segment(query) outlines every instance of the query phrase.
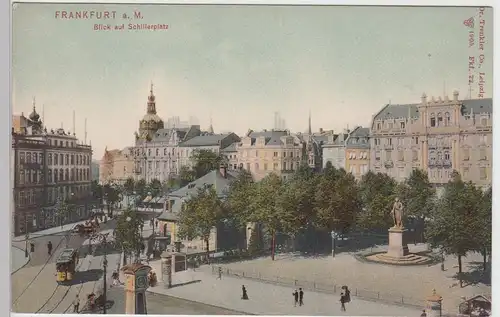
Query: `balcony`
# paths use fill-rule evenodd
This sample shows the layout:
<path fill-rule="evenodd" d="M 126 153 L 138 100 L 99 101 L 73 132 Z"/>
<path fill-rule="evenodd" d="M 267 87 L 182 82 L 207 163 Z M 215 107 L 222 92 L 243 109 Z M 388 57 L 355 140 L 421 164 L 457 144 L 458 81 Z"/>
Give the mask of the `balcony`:
<path fill-rule="evenodd" d="M 428 161 L 428 166 L 431 167 L 435 167 L 436 165 L 436 160 L 432 159 Z"/>
<path fill-rule="evenodd" d="M 43 168 L 43 164 L 39 163 L 35 163 L 31 162 L 29 163 L 25 162 L 20 164 L 21 169 L 41 169 Z"/>
<path fill-rule="evenodd" d="M 449 168 L 453 165 L 452 164 L 451 160 L 443 160 L 442 163 L 443 167 L 448 168 Z"/>
<path fill-rule="evenodd" d="M 394 167 L 394 162 L 392 160 L 388 160 L 384 162 L 384 167 L 386 168 L 390 168 Z"/>
<path fill-rule="evenodd" d="M 387 150 L 394 150 L 394 145 L 392 144 L 384 144 L 384 149 Z"/>

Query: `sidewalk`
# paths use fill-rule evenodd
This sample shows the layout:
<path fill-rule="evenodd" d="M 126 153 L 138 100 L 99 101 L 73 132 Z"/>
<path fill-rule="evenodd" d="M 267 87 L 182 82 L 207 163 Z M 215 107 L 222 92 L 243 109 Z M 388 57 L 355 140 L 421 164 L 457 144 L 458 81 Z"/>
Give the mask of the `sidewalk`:
<path fill-rule="evenodd" d="M 30 260 L 29 256 L 25 258 L 25 251 L 15 246 L 11 246 L 11 274 L 13 274 L 17 271 L 24 267 L 29 261 Z"/>
<path fill-rule="evenodd" d="M 353 296 L 350 303 L 346 304 L 346 312 L 340 311 L 339 296 L 306 291 L 304 295 L 305 306 L 299 307 L 293 307 L 293 288 L 284 287 L 253 281 L 223 276 L 221 280 L 217 279 L 215 275 L 207 272 L 189 270 L 172 274 L 173 288 L 166 289 L 162 282 L 161 261 L 153 261 L 149 264 L 157 274 L 159 281 L 157 286 L 148 288 L 149 292 L 156 293 L 224 308 L 249 314 L 266 315 L 309 315 L 366 316 L 417 316 L 421 315 L 421 310 L 417 309 L 363 300 Z M 241 300 L 241 288 L 244 283 L 250 300 Z"/>
<path fill-rule="evenodd" d="M 43 236 L 54 235 L 60 233 L 64 233 L 69 231 L 73 229 L 76 225 L 85 223 L 86 220 L 85 220 L 73 223 L 55 227 L 35 232 L 29 234 L 30 238 L 42 237 Z M 12 238 L 12 242 L 20 242 L 25 241 L 25 234 L 18 236 Z"/>

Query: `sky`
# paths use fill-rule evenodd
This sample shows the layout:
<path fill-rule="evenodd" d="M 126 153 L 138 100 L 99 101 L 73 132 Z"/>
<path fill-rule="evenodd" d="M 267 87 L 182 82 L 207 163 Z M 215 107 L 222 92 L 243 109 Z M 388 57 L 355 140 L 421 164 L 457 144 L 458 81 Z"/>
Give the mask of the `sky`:
<path fill-rule="evenodd" d="M 417 103 L 424 92 L 429 96 L 452 96 L 453 90 L 458 90 L 462 99 L 469 97 L 469 56 L 476 56 L 474 73 L 485 72 L 484 97 L 492 97 L 493 51 L 492 35 L 493 9 L 486 9 L 480 18 L 478 8 L 442 7 L 268 6 L 222 5 L 157 5 L 37 4 L 14 4 L 13 17 L 12 113 L 28 115 L 32 110 L 33 97 L 47 127 L 73 131 L 73 111 L 77 137 L 83 140 L 86 120 L 87 143 L 91 142 L 94 150 L 93 159 L 101 159 L 105 149 L 120 148 L 133 145 L 139 121 L 146 112 L 146 104 L 151 81 L 154 85 L 158 115 L 166 121 L 168 117 L 177 116 L 186 121 L 190 115 L 197 117 L 202 127 L 208 129 L 211 117 L 215 132 L 232 131 L 240 135 L 249 130 L 271 129 L 274 125 L 274 112 L 279 112 L 291 131 L 307 131 L 309 110 L 312 115 L 312 130 L 329 129 L 339 131 L 349 126 L 369 126 L 372 117 L 387 103 Z M 100 11 L 116 11 L 116 19 L 60 19 L 61 11 Z M 168 30 L 127 30 L 128 23 L 153 24 L 168 24 Z M 94 24 L 125 25 L 125 30 L 95 31 Z M 478 47 L 480 19 L 484 19 L 484 46 L 482 52 Z M 123 14 L 133 17 L 135 11 L 141 12 L 142 19 L 122 19 Z M 464 25 L 464 20 L 475 17 L 473 30 Z M 474 30 L 474 45 L 469 48 L 469 33 Z M 478 90 L 475 82 L 471 97 L 476 98 Z M 484 58 L 479 71 L 479 54 Z"/>

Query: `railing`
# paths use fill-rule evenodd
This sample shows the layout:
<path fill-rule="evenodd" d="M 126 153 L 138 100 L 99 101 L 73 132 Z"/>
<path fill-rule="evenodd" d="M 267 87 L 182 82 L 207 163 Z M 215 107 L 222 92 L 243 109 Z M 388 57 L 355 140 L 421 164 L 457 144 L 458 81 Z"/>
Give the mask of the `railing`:
<path fill-rule="evenodd" d="M 334 283 L 300 280 L 287 277 L 274 276 L 258 272 L 248 272 L 230 269 L 228 268 L 221 268 L 221 274 L 226 276 L 249 279 L 271 284 L 289 287 L 300 287 L 311 291 L 332 294 L 340 293 L 342 285 L 338 285 Z M 348 285 L 351 290 L 352 295 L 363 299 L 370 300 L 381 301 L 389 303 L 420 308 L 425 307 L 426 303 L 425 299 L 416 299 L 399 294 L 355 288 Z M 219 275 L 219 266 L 212 266 L 212 274 Z"/>

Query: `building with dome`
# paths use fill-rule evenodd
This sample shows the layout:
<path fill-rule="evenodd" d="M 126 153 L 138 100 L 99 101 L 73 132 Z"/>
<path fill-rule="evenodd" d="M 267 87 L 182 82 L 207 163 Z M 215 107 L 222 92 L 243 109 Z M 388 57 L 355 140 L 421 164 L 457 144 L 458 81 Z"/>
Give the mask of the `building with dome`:
<path fill-rule="evenodd" d="M 35 100 L 33 103 L 33 110 L 27 118 L 22 114 L 13 118 L 11 158 L 12 158 L 12 196 L 14 209 L 12 213 L 13 217 L 13 231 L 15 235 L 36 231 L 87 218 L 93 203 L 91 192 L 91 174 L 90 170 L 92 151 L 91 146 L 79 141 L 75 134 L 61 128 L 48 130 L 43 124 L 42 119 L 36 110 Z M 69 213 L 65 215 L 60 214 L 62 202 L 66 202 L 71 208 Z"/>

